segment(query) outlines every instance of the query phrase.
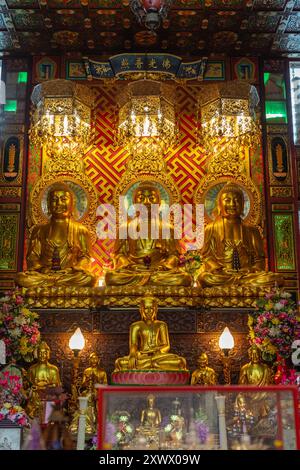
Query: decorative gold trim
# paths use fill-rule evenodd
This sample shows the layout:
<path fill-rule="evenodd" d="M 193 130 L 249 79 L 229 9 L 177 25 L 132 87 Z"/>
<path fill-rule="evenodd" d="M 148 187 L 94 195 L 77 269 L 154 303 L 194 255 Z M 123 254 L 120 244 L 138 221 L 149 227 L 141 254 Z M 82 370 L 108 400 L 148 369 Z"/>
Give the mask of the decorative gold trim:
<path fill-rule="evenodd" d="M 113 199 L 116 210 L 119 208 L 119 197 L 126 194 L 130 187 L 137 182 L 148 181 L 152 181 L 162 185 L 170 197 L 170 204 L 179 203 L 181 198 L 180 192 L 172 178 L 168 173 L 165 161 L 160 147 L 151 145 L 147 146 L 142 145 L 133 152 L 128 162 L 127 169 L 115 189 Z"/>
<path fill-rule="evenodd" d="M 106 306 L 121 307 L 136 307 L 149 291 L 149 287 L 137 286 L 120 286 L 116 287 L 61 287 L 43 288 L 41 287 L 21 290 L 31 308 L 86 308 Z M 270 290 L 266 288 L 254 288 L 241 286 L 222 288 L 205 288 L 207 289 L 167 286 L 151 288 L 151 295 L 157 297 L 159 306 L 164 307 L 177 306 L 193 307 L 198 306 L 219 308 L 230 307 L 254 307 L 257 298 L 266 296 L 264 295 Z"/>
<path fill-rule="evenodd" d="M 3 197 L 21 198 L 22 192 L 22 188 L 20 187 L 16 187 L 11 186 L 7 187 L 1 187 L 0 190 L 0 196 Z"/>
<path fill-rule="evenodd" d="M 283 198 L 292 197 L 293 195 L 293 188 L 291 187 L 287 187 L 282 186 L 278 187 L 271 187 L 270 190 L 270 196 L 273 197 L 278 197 Z"/>
<path fill-rule="evenodd" d="M 14 186 L 19 186 L 22 184 L 23 166 L 24 143 L 24 135 L 22 134 L 13 134 L 15 133 L 8 134 L 8 133 L 3 136 L 2 135 L 1 150 L 1 154 L 2 156 L 0 176 L 0 183 L 11 187 Z M 17 176 L 12 182 L 7 181 L 4 177 L 3 175 L 4 155 L 4 151 L 7 140 L 12 137 L 16 137 L 15 138 L 19 139 L 19 143 L 20 147 L 18 175 Z"/>

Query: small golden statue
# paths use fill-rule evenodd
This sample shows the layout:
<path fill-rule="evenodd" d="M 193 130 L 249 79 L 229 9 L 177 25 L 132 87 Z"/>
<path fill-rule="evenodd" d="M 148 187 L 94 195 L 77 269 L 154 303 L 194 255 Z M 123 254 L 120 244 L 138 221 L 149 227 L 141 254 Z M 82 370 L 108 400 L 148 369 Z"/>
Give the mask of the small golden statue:
<path fill-rule="evenodd" d="M 140 310 L 141 320 L 131 324 L 130 329 L 129 347 L 130 347 L 129 355 L 116 360 L 115 365 L 115 371 L 152 369 L 163 370 L 186 370 L 186 359 L 175 354 L 169 353 L 170 347 L 168 327 L 165 322 L 157 320 L 157 312 L 158 308 L 156 299 L 151 297 L 146 297 L 141 301 Z"/>
<path fill-rule="evenodd" d="M 161 414 L 159 409 L 154 407 L 155 400 L 155 396 L 150 393 L 147 397 L 147 407 L 142 410 L 140 422 L 141 423 L 140 427 L 136 428 L 136 436 L 135 440 L 137 444 L 145 442 L 146 447 L 151 447 L 154 443 L 157 447 L 159 443 L 159 434 L 161 422 Z"/>
<path fill-rule="evenodd" d="M 204 245 L 201 251 L 203 262 L 198 279 L 199 283 L 203 287 L 244 285 L 254 287 L 259 287 L 274 286 L 275 282 L 279 285 L 283 284 L 283 280 L 279 274 L 265 271 L 265 258 L 263 242 L 257 227 L 248 225 L 244 223 L 241 217 L 244 206 L 244 196 L 242 190 L 236 185 L 228 182 L 219 193 L 217 206 L 218 210 L 218 214 L 215 220 L 207 225 L 204 236 Z"/>
<path fill-rule="evenodd" d="M 115 246 L 114 265 L 114 269 L 106 274 L 105 280 L 107 285 L 144 285 L 148 284 L 157 285 L 191 286 L 192 282 L 192 277 L 183 268 L 179 267 L 179 248 L 178 241 L 174 239 L 173 229 L 169 225 L 170 233 L 170 238 L 163 238 L 163 223 L 160 221 L 157 228 L 158 238 L 151 237 L 144 239 L 140 238 L 132 239 L 129 234 L 138 232 L 137 219 L 133 218 L 128 222 L 127 231 L 127 238 L 123 240 L 117 240 Z M 151 223 L 155 224 L 151 217 L 151 205 L 155 204 L 159 205 L 161 201 L 159 191 L 152 182 L 146 182 L 140 184 L 134 193 L 133 202 L 137 204 L 142 204 L 147 208 L 148 214 L 147 227 L 150 234 Z"/>
<path fill-rule="evenodd" d="M 50 349 L 48 345 L 45 341 L 42 341 L 39 346 L 37 351 L 38 357 L 37 363 L 32 365 L 28 370 L 26 378 L 29 385 L 29 398 L 26 410 L 29 416 L 32 417 L 39 416 L 41 411 L 41 399 L 42 395 L 45 395 L 47 388 L 56 387 L 60 387 L 61 385 L 59 370 L 55 365 L 49 363 L 50 355 Z"/>
<path fill-rule="evenodd" d="M 88 396 L 88 403 L 86 413 L 86 434 L 92 434 L 96 431 L 97 415 L 97 391 L 95 387 L 96 384 L 100 384 L 107 385 L 107 375 L 105 371 L 100 366 L 100 359 L 98 355 L 94 352 L 90 354 L 89 359 L 90 366 L 85 369 L 83 373 L 81 386 L 80 387 L 80 396 Z M 80 414 L 80 411 L 77 409 L 74 414 L 72 421 L 69 428 L 70 432 L 73 434 L 77 433 L 78 427 L 78 422 Z"/>
<path fill-rule="evenodd" d="M 53 185 L 48 194 L 48 210 L 50 215 L 50 219 L 48 223 L 34 226 L 29 243 L 27 257 L 27 264 L 28 270 L 17 274 L 16 281 L 20 286 L 27 287 L 43 286 L 43 287 L 76 285 L 77 286 L 93 286 L 96 280 L 90 272 L 90 265 L 91 261 L 90 257 L 89 236 L 87 228 L 79 222 L 75 221 L 73 216 L 74 206 L 74 197 L 68 186 L 62 183 L 58 183 Z"/>
<path fill-rule="evenodd" d="M 159 409 L 154 407 L 155 397 L 154 395 L 150 394 L 147 398 L 147 408 L 142 410 L 141 417 L 141 426 L 144 428 L 159 428 L 161 423 L 161 414 Z"/>
<path fill-rule="evenodd" d="M 243 385 L 247 385 L 264 386 L 269 385 L 273 383 L 273 372 L 271 368 L 266 364 L 262 362 L 260 349 L 256 345 L 252 345 L 248 350 L 248 353 L 250 361 L 241 367 L 238 384 Z"/>
<path fill-rule="evenodd" d="M 192 373 L 191 381 L 191 385 L 216 385 L 217 381 L 216 373 L 213 368 L 208 367 L 208 357 L 206 353 L 201 353 L 197 361 L 198 368 Z"/>

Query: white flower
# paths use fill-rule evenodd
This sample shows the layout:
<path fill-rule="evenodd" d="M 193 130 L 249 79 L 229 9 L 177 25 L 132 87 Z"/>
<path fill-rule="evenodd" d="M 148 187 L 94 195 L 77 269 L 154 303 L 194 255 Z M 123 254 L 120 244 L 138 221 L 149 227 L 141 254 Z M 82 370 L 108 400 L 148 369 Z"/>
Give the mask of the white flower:
<path fill-rule="evenodd" d="M 1 298 L 0 301 L 0 302 L 5 303 L 9 302 L 10 301 L 10 297 L 9 296 L 5 296 Z"/>
<path fill-rule="evenodd" d="M 10 335 L 14 338 L 16 338 L 21 335 L 21 329 L 19 328 L 15 328 L 11 330 L 10 331 Z"/>
<path fill-rule="evenodd" d="M 281 293 L 281 298 L 286 299 L 290 298 L 291 296 L 292 295 L 288 292 L 285 292 Z"/>
<path fill-rule="evenodd" d="M 280 333 L 280 332 L 279 328 L 277 328 L 273 326 L 273 327 L 270 328 L 269 332 L 270 336 L 274 337 L 279 335 Z"/>
<path fill-rule="evenodd" d="M 274 310 L 281 310 L 283 306 L 280 302 L 277 302 L 274 306 Z"/>
<path fill-rule="evenodd" d="M 26 318 L 22 317 L 23 316 L 18 316 L 18 317 L 14 319 L 14 322 L 18 325 L 25 325 L 27 323 Z"/>

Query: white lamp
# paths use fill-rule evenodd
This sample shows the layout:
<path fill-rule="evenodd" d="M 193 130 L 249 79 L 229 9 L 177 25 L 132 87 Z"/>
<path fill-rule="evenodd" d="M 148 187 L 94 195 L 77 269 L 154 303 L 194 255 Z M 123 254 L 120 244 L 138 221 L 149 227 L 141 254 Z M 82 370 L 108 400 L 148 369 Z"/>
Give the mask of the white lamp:
<path fill-rule="evenodd" d="M 224 375 L 225 383 L 229 385 L 231 382 L 231 362 L 230 353 L 231 351 L 234 347 L 234 339 L 228 327 L 225 327 L 219 339 L 219 346 L 221 350 L 221 358 L 223 366 L 223 371 Z"/>

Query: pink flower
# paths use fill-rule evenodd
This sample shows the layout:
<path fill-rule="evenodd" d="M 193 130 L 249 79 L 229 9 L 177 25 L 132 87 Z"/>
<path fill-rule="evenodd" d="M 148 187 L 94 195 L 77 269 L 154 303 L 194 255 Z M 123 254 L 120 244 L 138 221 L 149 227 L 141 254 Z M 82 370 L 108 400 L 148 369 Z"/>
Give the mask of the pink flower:
<path fill-rule="evenodd" d="M 22 297 L 18 295 L 16 296 L 16 300 L 15 300 L 17 305 L 19 305 L 23 303 L 23 297 Z"/>

